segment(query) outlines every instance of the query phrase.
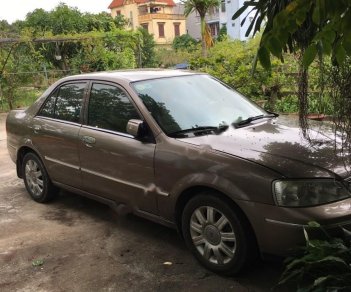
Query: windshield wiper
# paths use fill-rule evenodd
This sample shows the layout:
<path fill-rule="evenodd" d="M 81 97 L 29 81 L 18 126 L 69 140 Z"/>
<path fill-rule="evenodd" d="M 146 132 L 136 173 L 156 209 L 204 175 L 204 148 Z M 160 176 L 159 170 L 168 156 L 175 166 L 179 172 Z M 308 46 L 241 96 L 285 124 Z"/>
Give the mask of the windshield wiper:
<path fill-rule="evenodd" d="M 268 113 L 270 114 L 261 115 L 250 117 L 244 120 L 242 120 L 236 123 L 234 123 L 232 124 L 236 127 L 240 127 L 249 124 L 253 121 L 266 118 L 273 118 L 279 116 L 278 114 L 274 113 Z"/>
<path fill-rule="evenodd" d="M 218 134 L 228 129 L 229 126 L 226 124 L 220 124 L 220 125 L 216 127 L 214 126 L 202 126 L 185 129 L 173 132 L 168 134 L 168 136 L 173 137 L 182 137 L 189 133 L 193 133 L 195 135 L 193 136 L 200 135 L 206 133 L 213 132 L 217 134 Z"/>

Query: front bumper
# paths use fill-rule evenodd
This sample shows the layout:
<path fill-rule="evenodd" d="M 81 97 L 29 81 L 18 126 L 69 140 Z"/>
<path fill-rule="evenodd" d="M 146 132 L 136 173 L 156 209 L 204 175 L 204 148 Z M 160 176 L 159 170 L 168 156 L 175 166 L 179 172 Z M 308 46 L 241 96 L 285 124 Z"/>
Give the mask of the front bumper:
<path fill-rule="evenodd" d="M 303 231 L 303 227 L 307 225 L 309 221 L 315 221 L 322 225 L 332 236 L 339 236 L 342 231 L 340 227 L 351 230 L 351 197 L 341 201 L 319 206 L 304 208 L 289 208 L 243 201 L 236 202 L 242 209 L 247 216 L 254 230 L 261 253 L 267 253 L 281 256 L 285 256 L 292 253 L 297 247 L 305 244 L 305 239 Z"/>

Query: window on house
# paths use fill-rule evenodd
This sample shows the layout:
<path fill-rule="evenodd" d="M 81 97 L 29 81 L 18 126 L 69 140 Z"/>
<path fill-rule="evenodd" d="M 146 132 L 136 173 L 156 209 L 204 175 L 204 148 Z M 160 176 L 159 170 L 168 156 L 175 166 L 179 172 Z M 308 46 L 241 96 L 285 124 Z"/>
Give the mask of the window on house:
<path fill-rule="evenodd" d="M 158 24 L 159 37 L 162 38 L 166 37 L 165 36 L 165 33 L 164 29 L 165 23 L 163 22 L 161 23 L 160 21 Z"/>
<path fill-rule="evenodd" d="M 147 31 L 148 31 L 148 23 L 143 23 L 142 22 L 141 27 Z"/>
<path fill-rule="evenodd" d="M 161 11 L 161 7 L 150 7 L 150 13 L 157 13 Z"/>
<path fill-rule="evenodd" d="M 221 3 L 221 11 L 222 13 L 226 12 L 226 7 L 225 0 L 222 0 Z"/>
<path fill-rule="evenodd" d="M 175 36 L 180 36 L 180 23 L 174 23 L 174 32 Z"/>
<path fill-rule="evenodd" d="M 209 24 L 211 32 L 211 35 L 215 37 L 218 36 L 219 32 L 219 22 L 214 22 L 216 23 L 211 23 Z"/>
<path fill-rule="evenodd" d="M 120 16 L 121 15 L 121 11 L 119 10 L 116 11 L 116 16 Z"/>
<path fill-rule="evenodd" d="M 130 18 L 129 16 L 130 20 L 130 23 L 131 27 L 135 27 L 133 25 L 133 13 L 131 10 L 129 14 L 130 14 Z"/>

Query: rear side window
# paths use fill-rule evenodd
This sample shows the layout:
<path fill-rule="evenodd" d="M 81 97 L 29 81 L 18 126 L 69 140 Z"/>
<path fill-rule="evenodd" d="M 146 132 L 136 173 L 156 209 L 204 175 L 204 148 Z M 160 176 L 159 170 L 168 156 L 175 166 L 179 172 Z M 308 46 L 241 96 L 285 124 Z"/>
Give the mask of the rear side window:
<path fill-rule="evenodd" d="M 86 87 L 86 83 L 70 83 L 62 86 L 52 95 L 48 98 L 40 113 L 41 116 L 49 117 L 62 120 L 73 122 L 79 122 L 80 114 L 82 106 L 82 102 L 84 94 L 84 91 Z"/>
<path fill-rule="evenodd" d="M 140 119 L 139 115 L 125 92 L 121 89 L 115 86 L 106 84 L 94 83 L 92 86 L 89 102 L 88 111 L 88 125 L 94 127 L 125 133 L 127 124 L 130 119 Z"/>
<path fill-rule="evenodd" d="M 57 89 L 52 95 L 48 97 L 46 101 L 39 114 L 41 116 L 47 117 L 54 118 L 54 112 L 56 99 L 57 91 Z"/>

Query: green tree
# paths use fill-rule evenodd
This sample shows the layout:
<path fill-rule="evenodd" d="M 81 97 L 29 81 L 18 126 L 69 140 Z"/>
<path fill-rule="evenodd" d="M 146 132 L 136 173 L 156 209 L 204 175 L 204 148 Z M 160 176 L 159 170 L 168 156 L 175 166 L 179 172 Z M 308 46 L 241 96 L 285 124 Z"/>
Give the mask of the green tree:
<path fill-rule="evenodd" d="M 130 22 L 124 15 L 120 14 L 121 15 L 117 15 L 114 19 L 114 21 L 116 28 L 123 29 L 127 26 L 128 26 L 129 22 Z"/>
<path fill-rule="evenodd" d="M 123 29 L 129 21 L 122 15 L 119 15 L 114 18 L 112 18 L 110 14 L 106 12 L 100 12 L 102 13 L 94 14 L 86 13 L 82 15 L 83 21 L 86 22 L 86 26 L 84 30 L 84 32 L 95 31 L 93 30 L 108 32 L 113 30 L 117 28 L 118 29 Z"/>
<path fill-rule="evenodd" d="M 185 50 L 189 52 L 194 51 L 196 48 L 197 41 L 188 34 L 183 34 L 183 35 L 175 37 L 173 41 L 172 46 L 175 51 L 181 50 Z"/>
<path fill-rule="evenodd" d="M 220 42 L 216 42 L 214 46 L 210 49 L 206 58 L 202 58 L 198 56 L 194 56 L 189 60 L 192 69 L 199 71 L 206 72 L 218 78 L 256 102 L 264 103 L 269 110 L 274 110 L 275 102 L 281 95 L 281 88 L 291 80 L 287 81 L 285 73 L 287 69 L 290 72 L 296 72 L 296 66 L 290 65 L 292 67 L 284 68 L 276 59 L 272 63 L 272 70 L 270 73 L 259 65 L 251 75 L 252 67 L 252 61 L 257 51 L 259 40 L 258 36 L 245 42 L 238 40 L 224 40 Z"/>
<path fill-rule="evenodd" d="M 0 45 L 0 93 L 5 97 L 11 109 L 14 105 L 16 95 L 20 88 L 28 83 L 37 85 L 42 80 L 35 74 L 28 74 L 28 72 L 41 71 L 43 67 L 47 69 L 62 69 L 66 71 L 56 77 L 70 73 L 98 71 L 137 67 L 137 60 L 140 66 L 152 67 L 155 63 L 155 54 L 154 50 L 155 44 L 152 36 L 146 32 L 140 31 L 135 32 L 122 29 L 128 21 L 123 17 L 113 18 L 106 12 L 97 14 L 83 13 L 64 4 L 59 5 L 49 12 L 42 9 L 37 9 L 27 15 L 25 21 L 19 21 L 11 25 L 4 21 L 0 21 L 0 36 L 16 38 L 18 39 L 14 45 Z M 45 39 L 45 42 L 36 42 L 41 38 Z"/>
<path fill-rule="evenodd" d="M 90 72 L 112 70 L 127 68 L 136 68 L 136 62 L 133 48 L 135 44 L 131 45 L 125 47 L 111 46 L 111 40 L 108 36 L 103 38 L 95 39 L 85 39 L 80 42 L 80 50 L 71 58 L 70 63 L 74 69 L 81 73 L 86 72 Z M 133 39 L 132 34 L 129 38 Z"/>
<path fill-rule="evenodd" d="M 29 47 L 22 44 L 13 45 L 10 47 L 0 47 L 0 89 L 1 99 L 3 96 L 6 101 L 10 110 L 14 108 L 17 95 L 19 94 L 19 87 L 28 82 L 34 84 L 36 76 L 21 73 L 35 69 L 35 65 L 33 62 L 34 57 Z"/>
<path fill-rule="evenodd" d="M 11 27 L 9 23 L 5 20 L 0 20 L 0 35 L 1 37 L 5 37 L 10 30 L 10 26 Z"/>
<path fill-rule="evenodd" d="M 260 61 L 264 67 L 269 68 L 270 55 L 276 56 L 282 58 L 283 52 L 288 49 L 292 51 L 301 49 L 301 44 L 299 36 L 305 38 L 307 34 L 309 40 L 302 44 L 306 47 L 303 57 L 303 65 L 308 68 L 319 52 L 319 55 L 332 55 L 334 61 L 338 64 L 342 64 L 346 57 L 351 55 L 351 2 L 346 0 L 281 0 L 277 1 L 271 0 L 249 0 L 244 3 L 243 7 L 234 14 L 233 19 L 249 10 L 256 12 L 255 16 L 247 31 L 248 35 L 252 30 L 253 34 L 259 31 L 265 18 L 267 22 L 263 32 L 259 55 Z"/>
<path fill-rule="evenodd" d="M 313 15 L 304 9 L 298 14 L 294 15 L 295 18 L 290 18 L 291 12 L 297 2 L 302 2 L 299 0 L 249 0 L 234 14 L 233 19 L 235 19 L 244 13 L 255 13 L 246 33 L 247 37 L 252 32 L 254 35 L 261 30 L 264 22 L 265 23 L 257 55 L 258 59 L 264 68 L 271 69 L 271 62 L 270 53 L 283 60 L 283 52 L 289 50 L 298 54 L 300 60 L 300 64 L 298 78 L 298 92 L 300 125 L 306 134 L 308 126 L 307 116 L 308 112 L 308 71 L 305 58 L 311 54 L 309 46 L 318 30 L 316 24 L 313 19 Z M 241 23 L 244 24 L 248 14 Z"/>
<path fill-rule="evenodd" d="M 21 26 L 32 29 L 34 34 L 39 36 L 43 34 L 46 31 L 51 31 L 52 29 L 52 21 L 50 13 L 40 8 L 41 9 L 36 9 L 26 15 L 25 21 L 23 21 Z"/>
<path fill-rule="evenodd" d="M 228 26 L 224 25 L 220 28 L 219 34 L 217 40 L 218 41 L 223 41 L 227 39 L 227 27 Z"/>
<path fill-rule="evenodd" d="M 32 34 L 32 38 L 41 37 L 49 38 L 54 37 L 61 38 L 63 41 L 54 42 L 36 45 L 36 50 L 45 56 L 47 63 L 66 72 L 70 70 L 84 71 L 103 70 L 135 67 L 135 60 L 130 58 L 138 48 L 137 43 L 149 43 L 143 36 L 139 39 L 135 33 L 123 31 L 123 28 L 127 22 L 126 18 L 120 17 L 112 18 L 108 13 L 104 12 L 98 14 L 82 13 L 78 10 L 62 3 L 49 12 L 42 9 L 37 9 L 32 12 L 27 14 L 25 21 L 21 24 L 22 28 Z M 150 56 L 150 52 L 146 52 L 150 46 L 145 46 L 146 51 L 141 52 L 140 55 L 145 55 L 144 60 L 151 60 Z M 64 41 L 64 38 L 78 39 L 75 41 Z M 87 50 L 88 54 L 83 50 Z"/>
<path fill-rule="evenodd" d="M 205 58 L 207 55 L 207 48 L 205 36 L 206 34 L 206 26 L 205 17 L 210 8 L 219 6 L 219 0 L 185 0 L 184 3 L 184 12 L 185 16 L 189 16 L 192 12 L 197 11 L 200 17 L 201 31 L 202 54 Z"/>
<path fill-rule="evenodd" d="M 138 62 L 138 67 L 144 68 L 147 67 L 153 67 L 156 65 L 155 54 L 155 42 L 152 34 L 148 33 L 148 31 L 141 27 L 139 27 L 137 31 L 138 37 L 138 43 L 136 51 L 136 58 Z"/>

